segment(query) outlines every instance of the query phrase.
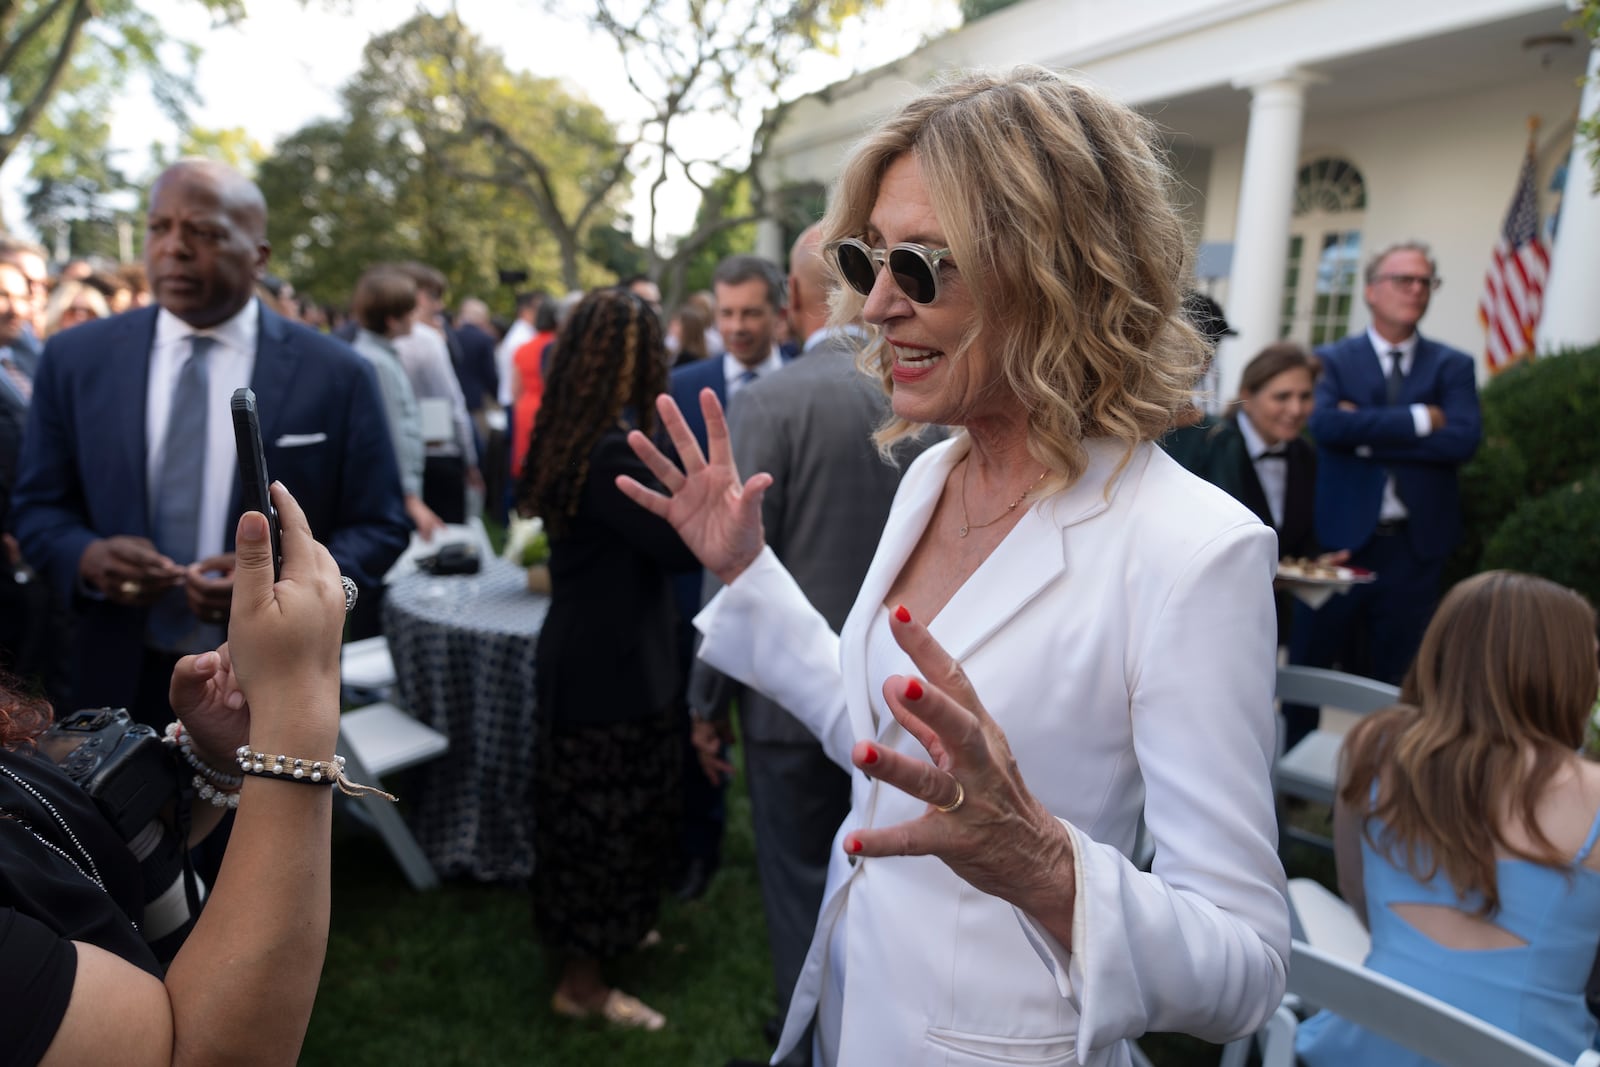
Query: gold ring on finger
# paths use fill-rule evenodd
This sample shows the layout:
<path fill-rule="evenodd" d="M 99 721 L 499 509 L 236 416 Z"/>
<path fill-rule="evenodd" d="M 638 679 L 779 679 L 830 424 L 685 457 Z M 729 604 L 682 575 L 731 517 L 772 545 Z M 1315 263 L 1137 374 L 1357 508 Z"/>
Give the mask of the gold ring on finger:
<path fill-rule="evenodd" d="M 947 813 L 952 813 L 961 807 L 964 802 L 965 797 L 964 788 L 959 780 L 952 779 L 955 783 L 957 790 L 955 798 L 948 805 L 934 805 L 940 812 Z"/>
<path fill-rule="evenodd" d="M 120 584 L 119 589 L 124 596 L 131 597 L 138 596 L 141 591 L 141 585 L 137 581 L 129 580 L 125 580 Z"/>

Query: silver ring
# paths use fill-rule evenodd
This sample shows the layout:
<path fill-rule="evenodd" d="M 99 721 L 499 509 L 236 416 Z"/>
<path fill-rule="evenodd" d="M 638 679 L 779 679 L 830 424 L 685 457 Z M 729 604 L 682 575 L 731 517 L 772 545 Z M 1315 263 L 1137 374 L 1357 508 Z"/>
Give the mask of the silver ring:
<path fill-rule="evenodd" d="M 345 610 L 347 614 L 351 612 L 357 601 L 359 592 L 358 587 L 354 580 L 347 576 L 341 574 L 341 582 L 344 588 L 345 600 Z"/>
<path fill-rule="evenodd" d="M 965 797 L 964 788 L 959 780 L 954 780 L 957 787 L 957 793 L 953 801 L 947 805 L 932 805 L 939 811 L 945 813 L 952 813 L 961 807 L 964 802 Z"/>

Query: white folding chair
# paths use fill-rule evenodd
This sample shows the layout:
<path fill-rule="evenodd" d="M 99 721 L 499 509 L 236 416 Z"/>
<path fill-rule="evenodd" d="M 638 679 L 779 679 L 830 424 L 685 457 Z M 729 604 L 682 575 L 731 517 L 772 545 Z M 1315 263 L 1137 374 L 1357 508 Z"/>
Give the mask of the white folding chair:
<path fill-rule="evenodd" d="M 1419 990 L 1297 939 L 1293 943 L 1286 1002 L 1262 1033 L 1262 1067 L 1292 1067 L 1294 1036 L 1298 1023 L 1293 1009 L 1324 1009 L 1448 1067 L 1600 1067 L 1600 1052 L 1585 1050 L 1573 1061 L 1563 1060 L 1514 1035 Z"/>
<path fill-rule="evenodd" d="M 396 683 L 396 671 L 386 638 L 382 635 L 346 643 L 341 650 L 341 682 L 344 687 L 376 695 L 387 695 Z"/>
<path fill-rule="evenodd" d="M 346 774 L 354 781 L 376 786 L 384 776 L 444 755 L 450 745 L 447 736 L 413 718 L 390 703 L 378 703 L 342 713 L 337 751 L 347 760 Z M 395 858 L 413 888 L 420 891 L 435 888 L 440 880 L 394 805 L 380 798 L 366 800 L 350 807 L 371 824 Z"/>
<path fill-rule="evenodd" d="M 1276 697 L 1281 702 L 1333 708 L 1364 714 L 1392 705 L 1399 700 L 1399 689 L 1389 684 L 1333 670 L 1290 665 L 1278 667 Z M 1277 792 L 1331 805 L 1335 795 L 1338 759 L 1343 736 L 1324 729 L 1316 729 L 1280 757 L 1275 768 Z"/>
<path fill-rule="evenodd" d="M 1359 916 L 1344 900 L 1318 882 L 1308 878 L 1294 878 L 1288 882 L 1288 894 L 1295 937 L 1322 951 L 1353 964 L 1363 965 L 1371 945 L 1370 934 Z"/>

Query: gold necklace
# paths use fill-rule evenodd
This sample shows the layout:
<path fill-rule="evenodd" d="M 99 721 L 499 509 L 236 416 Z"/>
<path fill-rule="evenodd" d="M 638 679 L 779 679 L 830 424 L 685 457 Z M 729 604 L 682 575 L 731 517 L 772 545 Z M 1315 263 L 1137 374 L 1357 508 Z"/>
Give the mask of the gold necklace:
<path fill-rule="evenodd" d="M 957 533 L 960 538 L 966 538 L 972 530 L 985 528 L 993 525 L 1012 513 L 1021 503 L 1045 478 L 1048 473 L 1048 468 L 1031 484 L 999 514 L 985 522 L 974 524 L 970 522 L 966 497 L 967 482 L 971 464 L 969 459 L 964 461 L 963 479 L 961 493 L 961 503 L 963 511 L 963 524 Z"/>

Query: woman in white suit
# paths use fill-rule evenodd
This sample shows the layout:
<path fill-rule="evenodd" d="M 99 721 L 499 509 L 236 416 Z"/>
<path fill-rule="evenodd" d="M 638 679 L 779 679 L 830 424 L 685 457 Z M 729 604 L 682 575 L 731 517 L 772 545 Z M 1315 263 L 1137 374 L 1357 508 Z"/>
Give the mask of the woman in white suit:
<path fill-rule="evenodd" d="M 1255 1029 L 1280 1001 L 1290 938 L 1271 793 L 1274 535 L 1223 492 L 1190 476 L 1153 444 L 1188 399 L 1202 347 L 1180 316 L 1186 241 L 1148 123 L 1087 86 L 1036 67 L 965 76 L 912 102 L 854 150 L 823 225 L 836 278 L 835 319 L 862 317 L 876 328 L 862 358 L 892 395 L 893 419 L 878 436 L 886 444 L 926 423 L 961 428 L 909 468 L 855 607 L 835 636 L 762 543 L 759 503 L 770 476 L 739 479 L 715 397 L 702 393 L 710 456 L 702 456 L 670 399 L 659 404 L 685 467 L 680 471 L 638 433 L 630 439 L 666 492 L 619 480 L 632 499 L 669 520 L 726 587 L 698 618 L 704 659 L 802 716 L 853 778 L 853 809 L 839 832 L 822 913 L 777 1054 L 787 1054 L 814 1018 L 816 1055 L 823 1064 L 1128 1064 L 1127 1040 L 1148 1030 L 1181 1031 L 1219 1042 Z M 1151 873 L 1130 862 L 1141 810 L 1157 847 Z"/>

